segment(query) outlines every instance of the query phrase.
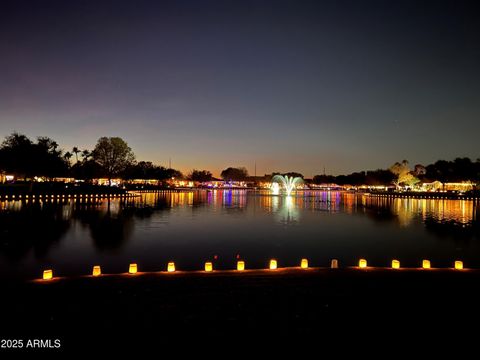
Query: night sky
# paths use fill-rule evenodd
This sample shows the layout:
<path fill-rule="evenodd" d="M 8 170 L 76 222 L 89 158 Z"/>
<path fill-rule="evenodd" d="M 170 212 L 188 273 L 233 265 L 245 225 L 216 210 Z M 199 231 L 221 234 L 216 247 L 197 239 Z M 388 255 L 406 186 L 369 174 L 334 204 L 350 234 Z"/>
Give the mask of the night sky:
<path fill-rule="evenodd" d="M 140 160 L 151 160 L 163 166 L 172 158 L 172 166 L 186 172 L 193 168 L 210 170 L 216 175 L 227 166 L 246 166 L 253 175 L 255 160 L 258 174 L 280 171 L 297 171 L 309 176 L 324 172 L 335 174 L 387 167 L 396 161 L 427 164 L 441 158 L 450 160 L 458 156 L 480 157 L 478 142 L 480 130 L 480 18 L 473 2 L 451 1 L 199 1 L 74 1 L 6 1 L 0 0 L 0 138 L 15 130 L 33 137 L 43 135 L 54 137 L 66 151 L 75 146 L 92 149 L 99 136 L 120 136 L 128 142 Z"/>

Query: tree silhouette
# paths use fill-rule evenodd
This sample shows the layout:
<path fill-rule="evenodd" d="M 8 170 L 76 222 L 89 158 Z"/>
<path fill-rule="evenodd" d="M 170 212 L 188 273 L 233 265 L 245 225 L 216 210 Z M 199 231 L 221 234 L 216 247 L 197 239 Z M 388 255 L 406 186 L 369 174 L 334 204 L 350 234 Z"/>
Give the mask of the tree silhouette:
<path fill-rule="evenodd" d="M 63 156 L 67 163 L 70 164 L 70 159 L 72 158 L 73 154 L 69 152 L 66 152 Z M 78 160 L 77 161 L 78 163 Z"/>
<path fill-rule="evenodd" d="M 76 159 L 77 164 L 79 160 L 78 159 L 78 153 L 80 153 L 81 152 L 78 147 L 74 147 L 73 146 L 72 151 L 75 155 Z"/>
<path fill-rule="evenodd" d="M 0 166 L 3 170 L 14 174 L 19 178 L 28 179 L 33 180 L 34 175 L 49 178 L 66 175 L 68 170 L 68 163 L 66 158 L 62 155 L 62 151 L 58 149 L 58 143 L 52 139 L 47 137 L 38 137 L 36 144 L 26 136 L 18 133 L 13 133 L 6 137 L 0 147 Z"/>
<path fill-rule="evenodd" d="M 221 177 L 226 181 L 240 181 L 245 180 L 248 176 L 248 172 L 246 168 L 244 167 L 239 167 L 235 168 L 233 167 L 229 167 L 221 172 Z"/>
<path fill-rule="evenodd" d="M 196 169 L 192 170 L 188 176 L 188 179 L 194 181 L 202 182 L 206 182 L 212 180 L 213 177 L 211 172 L 206 170 L 194 170 Z"/>
<path fill-rule="evenodd" d="M 93 152 L 93 158 L 97 164 L 101 166 L 105 174 L 108 178 L 110 184 L 113 177 L 121 173 L 136 160 L 133 152 L 126 142 L 122 139 L 118 137 L 101 137 L 98 141 Z"/>

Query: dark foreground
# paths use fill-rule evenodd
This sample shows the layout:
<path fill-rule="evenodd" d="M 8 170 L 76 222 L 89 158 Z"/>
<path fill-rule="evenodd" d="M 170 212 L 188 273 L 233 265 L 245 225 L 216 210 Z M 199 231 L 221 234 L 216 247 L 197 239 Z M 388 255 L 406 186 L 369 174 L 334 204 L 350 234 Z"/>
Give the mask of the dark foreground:
<path fill-rule="evenodd" d="M 1 297 L 2 318 L 0 336 L 4 339 L 39 339 L 61 339 L 61 349 L 43 350 L 51 353 L 66 352 L 143 350 L 184 352 L 193 351 L 228 358 L 238 352 L 253 350 L 258 346 L 279 350 L 287 347 L 297 351 L 308 348 L 324 352 L 348 353 L 389 356 L 394 353 L 402 353 L 416 357 L 420 351 L 429 354 L 440 351 L 445 347 L 458 352 L 477 345 L 480 314 L 480 271 L 356 269 L 292 269 L 293 270 L 201 273 L 149 274 L 92 277 L 4 285 Z M 224 352 L 222 345 L 229 345 L 230 352 Z"/>

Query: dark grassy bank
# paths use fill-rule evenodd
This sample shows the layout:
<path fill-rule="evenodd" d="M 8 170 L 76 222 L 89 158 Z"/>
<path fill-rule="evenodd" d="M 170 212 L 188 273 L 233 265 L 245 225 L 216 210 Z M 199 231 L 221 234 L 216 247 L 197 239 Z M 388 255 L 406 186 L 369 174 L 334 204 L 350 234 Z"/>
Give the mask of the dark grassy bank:
<path fill-rule="evenodd" d="M 242 350 L 259 344 L 275 348 L 304 346 L 339 352 L 358 351 L 370 355 L 380 350 L 385 343 L 398 353 L 416 345 L 425 350 L 446 347 L 464 349 L 477 334 L 466 327 L 472 324 L 476 329 L 480 316 L 479 271 L 427 270 L 401 270 L 311 269 L 306 270 L 250 271 L 241 274 L 236 272 L 156 274 L 92 277 L 5 285 L 1 300 L 2 315 L 1 338 L 61 338 L 63 351 L 76 351 L 96 348 L 120 350 L 149 348 L 182 351 L 187 348 L 174 346 L 179 340 L 188 348 L 189 344 L 200 343 L 206 346 L 200 349 L 215 353 L 221 344 L 228 344 Z"/>

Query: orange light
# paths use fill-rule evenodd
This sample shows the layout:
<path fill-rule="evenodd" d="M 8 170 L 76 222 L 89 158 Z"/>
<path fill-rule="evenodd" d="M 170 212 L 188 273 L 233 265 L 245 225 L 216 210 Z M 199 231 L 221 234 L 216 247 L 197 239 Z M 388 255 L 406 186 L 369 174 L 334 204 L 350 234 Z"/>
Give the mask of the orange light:
<path fill-rule="evenodd" d="M 206 262 L 205 265 L 205 271 L 208 272 L 212 272 L 213 270 L 213 266 L 212 262 Z"/>
<path fill-rule="evenodd" d="M 332 259 L 331 262 L 331 268 L 333 269 L 337 269 L 338 267 L 338 260 L 336 259 Z"/>
<path fill-rule="evenodd" d="M 175 266 L 174 262 L 169 262 L 167 267 L 167 271 L 170 272 L 175 272 Z"/>
<path fill-rule="evenodd" d="M 301 265 L 300 265 L 302 269 L 304 269 L 308 268 L 308 259 L 302 259 L 301 261 Z"/>
<path fill-rule="evenodd" d="M 399 269 L 400 267 L 400 261 L 396 260 L 392 260 L 392 269 Z"/>
<path fill-rule="evenodd" d="M 275 259 L 271 259 L 273 260 L 270 260 L 269 267 L 270 270 L 274 270 L 277 269 L 277 261 Z"/>
<path fill-rule="evenodd" d="M 130 263 L 129 269 L 129 273 L 132 274 L 136 274 L 138 269 L 137 266 L 137 264 L 136 263 L 132 263 L 131 265 Z"/>
<path fill-rule="evenodd" d="M 101 267 L 99 266 L 93 266 L 92 276 L 93 274 L 93 276 L 97 276 L 101 275 Z"/>
<path fill-rule="evenodd" d="M 53 271 L 51 270 L 44 270 L 43 275 L 43 280 L 51 280 L 53 277 Z"/>
<path fill-rule="evenodd" d="M 244 271 L 245 269 L 245 262 L 243 261 L 238 261 L 237 264 L 237 271 Z"/>
<path fill-rule="evenodd" d="M 367 260 L 365 259 L 360 259 L 359 262 L 359 268 L 366 268 L 367 266 Z"/>
<path fill-rule="evenodd" d="M 457 270 L 462 270 L 463 268 L 463 262 L 461 261 L 455 261 L 454 268 Z"/>
<path fill-rule="evenodd" d="M 430 260 L 423 260 L 422 263 L 422 268 L 425 269 L 430 269 L 431 267 L 431 265 Z"/>

